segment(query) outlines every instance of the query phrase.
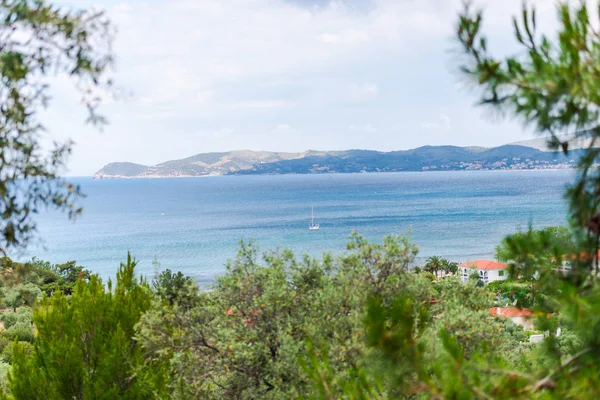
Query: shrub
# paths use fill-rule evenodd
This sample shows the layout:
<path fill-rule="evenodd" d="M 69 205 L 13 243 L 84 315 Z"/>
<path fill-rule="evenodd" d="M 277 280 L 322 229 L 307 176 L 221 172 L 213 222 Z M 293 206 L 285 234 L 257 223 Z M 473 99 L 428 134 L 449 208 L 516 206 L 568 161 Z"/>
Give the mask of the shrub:
<path fill-rule="evenodd" d="M 191 278 L 184 275 L 180 272 L 174 273 L 168 269 L 159 274 L 153 281 L 152 285 L 156 293 L 162 300 L 167 302 L 171 306 L 176 304 L 185 309 L 190 309 L 194 304 L 197 295 L 198 287 Z"/>
<path fill-rule="evenodd" d="M 10 371 L 11 367 L 12 366 L 8 363 L 4 362 L 0 362 L 0 390 L 5 393 L 10 393 L 9 390 L 8 372 Z"/>
<path fill-rule="evenodd" d="M 41 289 L 37 286 L 31 283 L 27 283 L 16 288 L 18 290 L 24 304 L 30 307 L 34 305 L 36 299 L 40 298 L 42 295 Z"/>
<path fill-rule="evenodd" d="M 28 342 L 20 341 L 15 343 L 11 343 L 4 348 L 0 357 L 6 363 L 11 364 L 14 350 L 16 345 L 20 346 L 22 352 L 26 355 L 32 354 L 34 348 L 32 344 Z M 3 363 L 0 363 L 0 367 L 1 365 Z M 1 374 L 1 368 L 0 371 Z M 0 379 L 1 382 L 1 376 Z"/>
<path fill-rule="evenodd" d="M 117 273 L 116 286 L 111 281 L 106 287 L 98 276 L 92 276 L 89 281 L 81 279 L 76 282 L 74 291 L 68 298 L 63 291 L 56 292 L 50 297 L 45 297 L 35 306 L 33 319 L 37 332 L 35 339 L 35 351 L 28 356 L 24 350 L 27 345 L 15 346 L 6 353 L 11 355 L 12 367 L 10 386 L 11 394 L 16 399 L 71 399 L 75 398 L 96 399 L 124 398 L 129 399 L 168 398 L 160 392 L 168 373 L 160 369 L 154 370 L 152 365 L 142 371 L 145 359 L 138 341 L 133 339 L 135 334 L 134 327 L 139 321 L 141 315 L 149 309 L 152 303 L 152 296 L 145 281 L 136 277 L 134 273 L 135 261 L 128 254 L 127 263 L 122 263 Z M 17 323 L 6 332 L 21 340 L 28 335 L 33 339 L 32 325 L 26 326 L 22 323 Z"/>
<path fill-rule="evenodd" d="M 4 302 L 9 307 L 16 311 L 17 308 L 24 305 L 29 306 L 33 306 L 36 300 L 42 296 L 42 292 L 39 287 L 31 283 L 27 283 L 25 284 L 21 284 L 14 287 L 7 291 Z"/>
<path fill-rule="evenodd" d="M 433 282 L 434 280 L 435 282 L 436 278 L 432 273 L 428 272 L 423 272 L 419 275 L 421 275 L 429 280 Z"/>
<path fill-rule="evenodd" d="M 506 281 L 499 281 L 491 282 L 487 288 L 495 294 L 499 291 L 502 298 L 507 297 L 509 303 L 512 303 L 516 298 L 518 307 L 523 307 L 527 308 L 532 306 L 531 301 L 531 288 L 530 283 L 513 281 L 508 280 Z M 505 303 L 504 299 L 501 303 Z"/>
<path fill-rule="evenodd" d="M 23 322 L 18 322 L 6 330 L 2 334 L 6 339 L 12 340 L 16 339 L 20 341 L 33 342 L 34 338 L 34 334 L 31 323 Z"/>
<path fill-rule="evenodd" d="M 7 329 L 9 328 L 18 322 L 18 316 L 16 312 L 7 312 L 9 313 L 5 313 L 0 316 L 0 321 L 4 324 L 4 328 Z"/>
<path fill-rule="evenodd" d="M 9 345 L 12 343 L 9 339 L 3 336 L 0 336 L 0 353 Z"/>
<path fill-rule="evenodd" d="M 5 329 L 8 329 L 14 325 L 19 322 L 31 323 L 32 319 L 32 312 L 31 308 L 27 307 L 23 307 L 14 312 L 10 312 L 0 315 L 0 321 L 2 321 Z"/>

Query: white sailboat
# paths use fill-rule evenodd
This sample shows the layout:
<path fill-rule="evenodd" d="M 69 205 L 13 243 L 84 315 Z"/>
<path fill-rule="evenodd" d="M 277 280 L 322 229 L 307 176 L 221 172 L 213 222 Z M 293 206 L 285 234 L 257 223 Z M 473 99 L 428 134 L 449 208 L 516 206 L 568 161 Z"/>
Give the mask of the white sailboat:
<path fill-rule="evenodd" d="M 320 229 L 320 225 L 314 223 L 314 207 L 311 207 L 311 221 L 309 226 L 309 230 L 312 231 L 318 230 Z"/>

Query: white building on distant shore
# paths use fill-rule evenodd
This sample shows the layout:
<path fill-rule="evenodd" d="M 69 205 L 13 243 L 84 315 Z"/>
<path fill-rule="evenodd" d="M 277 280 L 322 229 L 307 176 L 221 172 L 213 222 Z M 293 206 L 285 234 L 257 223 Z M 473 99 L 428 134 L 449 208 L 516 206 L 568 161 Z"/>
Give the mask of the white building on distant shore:
<path fill-rule="evenodd" d="M 477 260 L 471 261 L 459 265 L 458 274 L 463 282 L 467 282 L 470 276 L 473 272 L 477 272 L 480 280 L 487 284 L 494 281 L 503 280 L 507 279 L 508 273 L 508 265 L 506 264 L 488 260 Z"/>

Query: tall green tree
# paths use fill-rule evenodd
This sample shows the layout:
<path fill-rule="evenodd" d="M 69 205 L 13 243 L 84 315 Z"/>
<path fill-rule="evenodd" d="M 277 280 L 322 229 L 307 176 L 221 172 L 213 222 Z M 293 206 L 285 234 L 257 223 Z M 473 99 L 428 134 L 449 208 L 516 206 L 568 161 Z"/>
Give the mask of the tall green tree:
<path fill-rule="evenodd" d="M 458 265 L 456 262 L 452 262 L 445 258 L 442 258 L 438 256 L 432 256 L 427 259 L 423 269 L 427 272 L 433 273 L 437 279 L 440 272 L 444 272 L 446 274 L 455 274 L 458 269 Z"/>
<path fill-rule="evenodd" d="M 520 247 L 522 243 L 527 243 L 529 247 L 527 251 L 535 250 L 536 255 L 540 255 L 544 253 L 549 261 L 553 260 L 553 262 L 556 266 L 560 266 L 564 260 L 572 256 L 576 256 L 577 249 L 574 238 L 574 234 L 568 227 L 549 227 L 541 229 L 533 229 L 531 226 L 526 232 L 519 232 L 505 237 L 500 244 L 496 248 L 496 253 L 495 257 L 498 261 L 517 264 L 525 264 L 531 259 L 524 249 Z M 530 247 L 535 246 L 534 250 Z"/>
<path fill-rule="evenodd" d="M 184 275 L 180 272 L 174 273 L 168 269 L 156 275 L 152 282 L 152 287 L 155 294 L 162 300 L 167 302 L 170 306 L 174 306 L 176 304 L 186 310 L 194 306 L 194 304 L 198 297 L 198 285 L 191 278 Z"/>
<path fill-rule="evenodd" d="M 51 103 L 49 93 L 51 78 L 59 74 L 71 78 L 81 92 L 83 104 L 89 112 L 88 122 L 101 125 L 107 121 L 95 111 L 102 100 L 96 89 L 110 87 L 110 81 L 105 78 L 107 67 L 112 63 L 111 46 L 114 31 L 103 14 L 89 11 L 67 11 L 43 0 L 1 0 L 0 5 L 0 228 L 0 248 L 3 252 L 8 246 L 25 245 L 32 238 L 36 226 L 34 215 L 47 206 L 66 211 L 73 217 L 80 212 L 77 201 L 81 195 L 80 188 L 69 183 L 60 177 L 65 161 L 71 150 L 71 142 L 59 144 L 49 152 L 44 150 L 40 140 L 45 128 L 39 118 L 39 111 Z"/>
<path fill-rule="evenodd" d="M 60 399 L 75 398 L 79 399 L 150 398 L 155 395 L 156 388 L 146 379 L 148 370 L 142 370 L 144 359 L 140 346 L 134 338 L 134 328 L 143 313 L 150 309 L 151 296 L 147 283 L 135 277 L 135 261 L 128 255 L 127 262 L 120 265 L 114 289 L 111 282 L 105 287 L 99 277 L 93 275 L 89 281 L 79 280 L 69 300 L 60 290 L 51 297 L 46 297 L 34 310 L 33 321 L 37 330 L 33 352 L 30 356 L 22 345 L 16 344 L 12 354 L 12 369 L 9 375 L 9 386 L 11 394 L 15 399 Z"/>
<path fill-rule="evenodd" d="M 437 279 L 439 271 L 443 269 L 443 263 L 441 258 L 437 256 L 433 256 L 428 258 L 424 267 L 424 270 L 431 273 L 435 275 Z"/>
<path fill-rule="evenodd" d="M 551 148 L 568 154 L 573 144 L 585 145 L 585 153 L 578 163 L 578 177 L 567 193 L 570 204 L 570 217 L 575 226 L 586 231 L 592 244 L 597 247 L 597 238 L 600 231 L 598 208 L 600 204 L 600 171 L 595 166 L 600 155 L 599 143 L 600 133 L 600 84 L 599 74 L 600 40 L 595 24 L 599 17 L 598 8 L 588 8 L 586 2 L 574 2 L 560 1 L 557 5 L 559 28 L 554 37 L 538 32 L 536 8 L 524 6 L 519 16 L 514 18 L 513 23 L 515 37 L 522 51 L 513 56 L 498 58 L 489 49 L 488 39 L 482 31 L 483 13 L 468 2 L 460 16 L 457 27 L 457 36 L 465 62 L 461 67 L 463 74 L 482 90 L 481 104 L 492 108 L 534 127 L 539 134 L 545 135 Z"/>

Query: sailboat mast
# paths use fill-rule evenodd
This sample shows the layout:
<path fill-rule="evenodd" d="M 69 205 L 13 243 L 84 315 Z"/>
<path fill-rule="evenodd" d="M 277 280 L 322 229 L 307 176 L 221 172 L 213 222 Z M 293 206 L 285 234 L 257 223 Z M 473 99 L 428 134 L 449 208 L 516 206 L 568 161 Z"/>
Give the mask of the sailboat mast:
<path fill-rule="evenodd" d="M 315 207 L 311 206 L 311 226 L 314 226 L 314 208 Z"/>

